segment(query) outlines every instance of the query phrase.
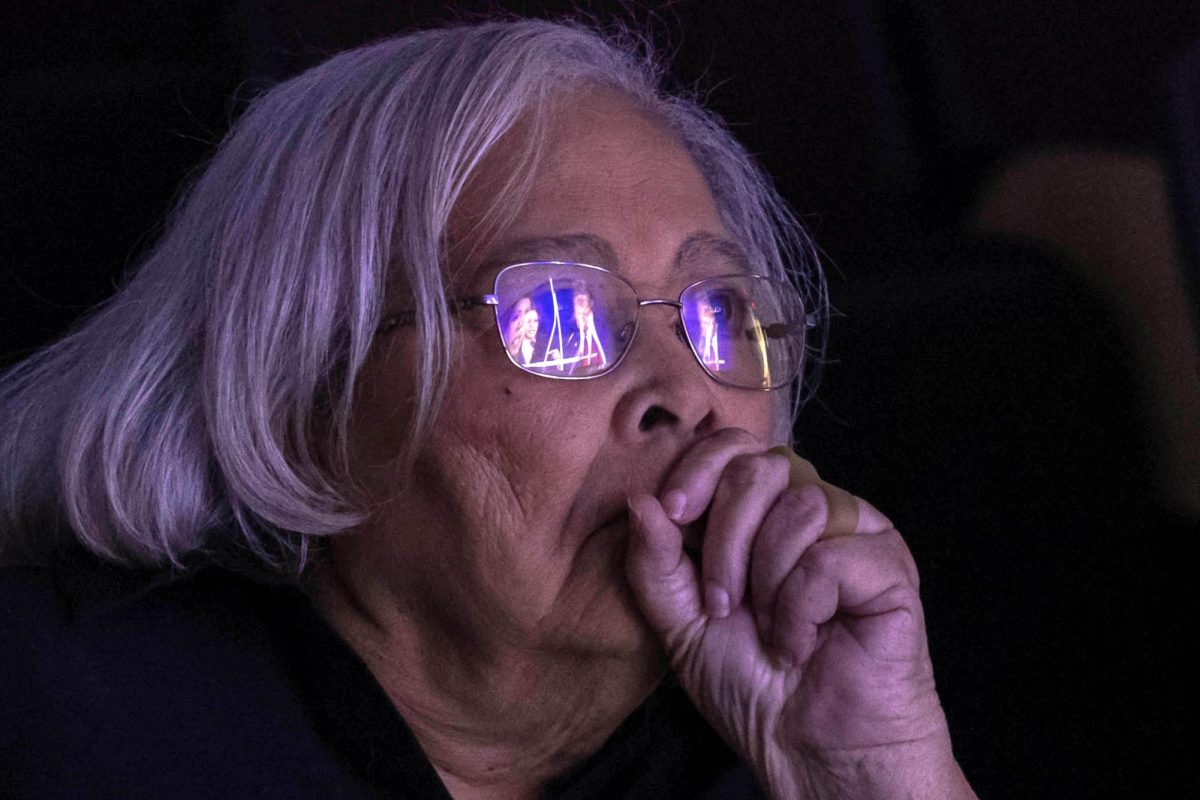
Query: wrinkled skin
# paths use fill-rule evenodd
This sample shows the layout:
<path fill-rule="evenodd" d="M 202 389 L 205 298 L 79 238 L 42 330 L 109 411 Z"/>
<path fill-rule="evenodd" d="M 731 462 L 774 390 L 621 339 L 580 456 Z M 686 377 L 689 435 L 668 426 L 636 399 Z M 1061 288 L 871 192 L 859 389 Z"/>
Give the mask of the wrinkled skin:
<path fill-rule="evenodd" d="M 789 484 L 789 462 L 780 455 L 763 453 L 764 443 L 740 430 L 726 429 L 695 445 L 670 475 L 659 500 L 648 496 L 630 498 L 634 532 L 627 560 L 630 581 L 679 678 L 708 720 L 754 764 L 764 783 L 775 797 L 972 797 L 953 760 L 945 720 L 937 700 L 925 638 L 915 566 L 899 534 L 879 512 L 857 498 L 857 520 L 840 530 L 820 487 Z M 683 551 L 681 530 L 707 509 L 709 516 L 702 548 L 702 570 Z"/>
<path fill-rule="evenodd" d="M 460 315 L 459 347 L 443 407 L 411 481 L 399 472 L 413 373 L 415 337 L 404 329 L 380 343 L 361 373 L 351 434 L 353 467 L 376 501 L 370 521 L 332 543 L 332 559 L 317 572 L 314 597 L 328 619 L 358 652 L 397 706 L 455 797 L 526 797 L 591 753 L 652 690 L 670 664 L 705 716 L 754 766 L 775 797 L 899 797 L 933 778 L 934 797 L 953 798 L 961 788 L 932 680 L 912 562 L 899 536 L 881 515 L 863 504 L 857 529 L 826 531 L 820 491 L 789 487 L 787 459 L 768 452 L 776 399 L 770 394 L 728 388 L 708 378 L 675 332 L 676 313 L 664 306 L 644 307 L 636 341 L 617 371 L 590 381 L 554 381 L 522 372 L 508 361 L 491 312 L 480 308 Z M 488 292 L 499 262 L 562 258 L 602 264 L 628 277 L 643 298 L 671 298 L 699 279 L 735 269 L 704 242 L 727 235 L 704 179 L 671 135 L 617 96 L 596 92 L 567 99 L 555 121 L 529 197 L 502 231 L 480 225 L 511 166 L 503 141 L 483 163 L 454 211 L 450 232 L 457 295 Z M 682 548 L 699 534 L 695 521 L 708 510 L 700 574 Z M 709 581 L 729 596 L 727 616 L 716 591 L 703 592 Z M 532 249 L 516 242 L 541 237 Z"/>

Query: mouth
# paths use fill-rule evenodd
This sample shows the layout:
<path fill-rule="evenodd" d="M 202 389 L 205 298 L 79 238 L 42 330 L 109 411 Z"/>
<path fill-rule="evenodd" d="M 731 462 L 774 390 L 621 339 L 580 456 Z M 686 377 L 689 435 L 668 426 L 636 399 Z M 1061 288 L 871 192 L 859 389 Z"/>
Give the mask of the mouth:
<path fill-rule="evenodd" d="M 683 551 L 698 567 L 701 563 L 702 544 L 708 520 L 707 509 L 700 518 L 682 528 L 683 540 L 682 547 Z M 609 517 L 600 525 L 594 529 L 594 534 L 618 530 L 628 531 L 630 523 L 627 511 L 622 510 Z"/>
<path fill-rule="evenodd" d="M 683 551 L 699 568 L 701 564 L 702 544 L 708 521 L 708 509 L 697 520 L 683 527 Z"/>

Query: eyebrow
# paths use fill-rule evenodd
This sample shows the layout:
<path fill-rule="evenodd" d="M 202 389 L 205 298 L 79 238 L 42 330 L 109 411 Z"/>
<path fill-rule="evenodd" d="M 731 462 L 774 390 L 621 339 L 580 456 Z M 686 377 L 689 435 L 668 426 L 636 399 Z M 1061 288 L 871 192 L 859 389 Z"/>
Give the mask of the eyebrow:
<path fill-rule="evenodd" d="M 675 263 L 678 268 L 683 269 L 687 262 L 698 259 L 708 259 L 717 258 L 727 262 L 738 271 L 749 274 L 753 272 L 751 260 L 744 247 L 732 240 L 718 235 L 707 233 L 697 233 L 687 237 L 677 251 Z"/>
<path fill-rule="evenodd" d="M 576 260 L 609 269 L 616 269 L 620 264 L 614 247 L 605 239 L 595 234 L 577 233 L 560 236 L 540 236 L 523 238 L 506 244 L 483 262 L 473 275 L 473 282 L 480 281 L 506 266 L 525 261 Z M 727 262 L 738 272 L 752 273 L 751 260 L 742 246 L 733 240 L 712 233 L 697 233 L 688 236 L 677 249 L 673 265 L 683 271 L 689 263 L 697 260 L 717 258 Z"/>
<path fill-rule="evenodd" d="M 472 283 L 482 282 L 485 277 L 490 277 L 507 265 L 529 261 L 547 261 L 562 260 L 577 261 L 611 269 L 615 267 L 619 260 L 613 247 L 602 237 L 593 234 L 578 233 L 559 236 L 542 236 L 522 238 L 506 244 L 482 262 L 472 275 Z"/>

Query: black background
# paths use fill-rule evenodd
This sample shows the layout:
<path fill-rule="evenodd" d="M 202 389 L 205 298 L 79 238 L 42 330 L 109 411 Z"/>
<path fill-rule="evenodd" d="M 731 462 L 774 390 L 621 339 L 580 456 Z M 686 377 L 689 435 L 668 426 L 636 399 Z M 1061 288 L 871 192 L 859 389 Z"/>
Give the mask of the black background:
<path fill-rule="evenodd" d="M 553 15 L 569 10 L 646 27 L 673 58 L 677 84 L 707 86 L 706 96 L 770 172 L 827 254 L 836 318 L 825 382 L 797 428 L 801 445 L 828 477 L 873 500 L 904 530 L 921 567 L 934 661 L 960 759 L 982 797 L 1165 797 L 1200 793 L 1190 688 L 1197 670 L 1193 557 L 1186 555 L 1197 525 L 1157 506 L 1126 331 L 1113 311 L 1051 251 L 972 235 L 963 226 L 982 183 L 1012 155 L 1049 146 L 1101 147 L 1145 155 L 1165 155 L 1169 128 L 1162 72 L 1169 58 L 1200 37 L 1200 4 L 1181 0 L 1050 0 L 578 3 L 195 2 L 36 3 L 20 0 L 0 10 L 0 367 L 59 335 L 81 311 L 108 296 L 156 235 L 177 189 L 208 157 L 246 101 L 262 88 L 346 47 L 414 27 L 499 12 Z"/>

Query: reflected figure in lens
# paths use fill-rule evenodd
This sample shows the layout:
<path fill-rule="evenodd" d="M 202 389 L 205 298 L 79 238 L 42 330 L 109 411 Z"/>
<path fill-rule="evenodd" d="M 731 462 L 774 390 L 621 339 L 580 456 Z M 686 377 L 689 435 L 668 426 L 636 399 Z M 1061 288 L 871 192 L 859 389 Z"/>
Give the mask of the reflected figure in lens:
<path fill-rule="evenodd" d="M 524 330 L 526 326 L 526 314 L 532 310 L 532 299 L 526 296 L 518 299 L 508 312 L 504 338 L 509 354 L 516 358 L 523 342 L 525 339 Z"/>
<path fill-rule="evenodd" d="M 539 329 L 539 314 L 537 310 L 531 308 L 525 312 L 521 326 L 516 337 L 515 348 L 510 345 L 510 352 L 521 364 L 528 365 L 534 360 L 534 345 Z"/>
<path fill-rule="evenodd" d="M 701 361 L 711 369 L 718 370 L 723 368 L 724 362 L 720 357 L 718 337 L 718 326 L 716 316 L 716 310 L 711 302 L 706 298 L 698 303 L 698 314 L 700 322 L 700 332 L 699 353 Z"/>
<path fill-rule="evenodd" d="M 557 348 L 547 348 L 547 352 L 540 358 L 535 348 L 540 328 L 540 313 L 533 306 L 531 298 L 526 296 L 520 298 L 513 305 L 507 317 L 505 328 L 505 339 L 507 350 L 514 361 L 525 366 L 543 366 L 548 363 L 559 362 L 559 369 L 562 370 L 560 352 Z"/>
<path fill-rule="evenodd" d="M 568 348 L 573 347 L 577 359 L 573 368 L 586 367 L 604 367 L 608 362 L 596 328 L 594 310 L 591 295 L 585 287 L 575 290 L 573 302 L 576 331 L 568 339 Z"/>

